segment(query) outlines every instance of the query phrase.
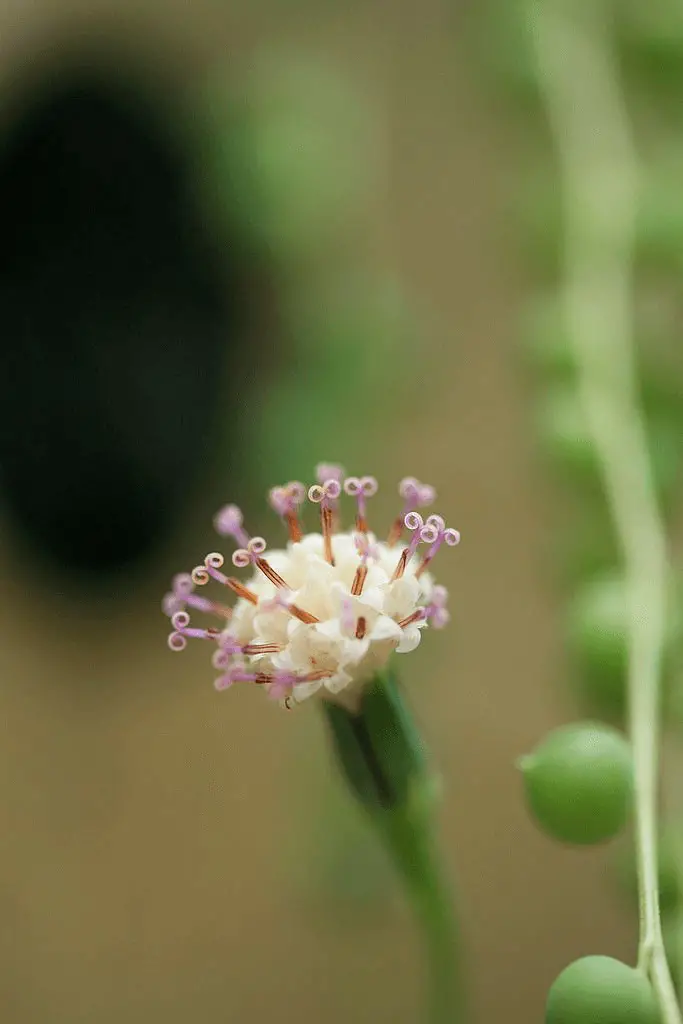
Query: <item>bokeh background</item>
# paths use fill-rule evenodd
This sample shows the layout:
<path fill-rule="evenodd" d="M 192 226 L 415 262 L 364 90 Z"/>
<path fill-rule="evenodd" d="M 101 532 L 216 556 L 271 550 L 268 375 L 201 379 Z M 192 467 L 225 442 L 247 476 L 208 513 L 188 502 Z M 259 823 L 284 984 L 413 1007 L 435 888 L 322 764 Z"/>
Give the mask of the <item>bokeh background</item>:
<path fill-rule="evenodd" d="M 314 707 L 286 716 L 248 687 L 217 697 L 204 649 L 171 656 L 159 602 L 172 573 L 192 566 L 212 547 L 210 519 L 219 502 L 237 500 L 272 539 L 280 526 L 267 518 L 263 497 L 269 485 L 311 473 L 316 460 L 332 460 L 381 480 L 372 519 L 389 521 L 398 479 L 409 472 L 437 486 L 440 509 L 463 534 L 460 548 L 443 556 L 438 575 L 450 587 L 453 623 L 400 664 L 410 701 L 444 779 L 443 840 L 458 892 L 473 1023 L 539 1021 L 549 982 L 570 959 L 588 952 L 634 956 L 634 916 L 616 889 L 609 851 L 566 851 L 539 835 L 525 814 L 513 760 L 577 707 L 563 684 L 562 599 L 549 558 L 559 529 L 557 483 L 539 457 L 530 411 L 537 394 L 518 347 L 519 313 L 536 271 L 521 259 L 509 199 L 536 156 L 535 113 L 513 113 L 509 79 L 498 77 L 497 4 L 356 0 L 347 4 L 128 0 L 6 0 L 0 11 L 0 488 L 0 1014 L 12 1024 L 285 1020 L 402 1024 L 420 1019 L 423 968 L 418 936 L 381 853 L 339 784 Z"/>

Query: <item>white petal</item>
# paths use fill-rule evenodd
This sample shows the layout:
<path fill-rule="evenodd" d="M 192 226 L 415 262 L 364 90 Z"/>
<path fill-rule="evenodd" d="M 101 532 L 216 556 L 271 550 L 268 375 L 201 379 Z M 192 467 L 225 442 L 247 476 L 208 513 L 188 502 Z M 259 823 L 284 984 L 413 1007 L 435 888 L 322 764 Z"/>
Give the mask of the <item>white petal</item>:
<path fill-rule="evenodd" d="M 378 587 L 370 587 L 366 586 L 363 591 L 362 595 L 356 599 L 358 601 L 358 605 L 366 610 L 381 611 L 383 607 L 385 599 L 384 591 Z"/>
<path fill-rule="evenodd" d="M 403 629 L 403 636 L 396 649 L 397 653 L 408 653 L 415 649 L 420 644 L 421 638 L 421 631 L 416 626 L 412 625 Z"/>
<path fill-rule="evenodd" d="M 346 688 L 352 680 L 352 677 L 342 670 L 341 670 L 335 674 L 335 675 L 324 680 L 324 687 L 333 693 L 337 693 Z"/>
<path fill-rule="evenodd" d="M 254 642 L 262 642 L 277 643 L 286 642 L 287 637 L 288 617 L 280 611 L 266 611 L 262 612 L 258 611 L 253 619 Z"/>
<path fill-rule="evenodd" d="M 319 690 L 322 684 L 322 679 L 313 681 L 295 684 L 293 688 L 293 694 L 295 701 L 299 702 L 309 698 L 310 697 Z"/>
<path fill-rule="evenodd" d="M 316 625 L 316 632 L 330 639 L 342 641 L 345 637 L 342 633 L 341 624 L 339 618 L 332 618 L 334 619 L 329 619 Z"/>
<path fill-rule="evenodd" d="M 392 639 L 401 640 L 404 634 L 403 629 L 393 619 L 386 615 L 380 615 L 377 619 L 368 636 L 370 641 L 380 641 Z"/>
<path fill-rule="evenodd" d="M 404 576 L 394 582 L 385 590 L 384 613 L 400 620 L 407 617 L 414 612 L 417 606 L 420 593 L 420 582 L 413 576 Z"/>
<path fill-rule="evenodd" d="M 362 639 L 353 638 L 353 639 L 346 638 L 340 652 L 340 662 L 342 665 L 351 664 L 357 664 L 367 654 L 370 644 L 370 638 L 366 636 Z"/>

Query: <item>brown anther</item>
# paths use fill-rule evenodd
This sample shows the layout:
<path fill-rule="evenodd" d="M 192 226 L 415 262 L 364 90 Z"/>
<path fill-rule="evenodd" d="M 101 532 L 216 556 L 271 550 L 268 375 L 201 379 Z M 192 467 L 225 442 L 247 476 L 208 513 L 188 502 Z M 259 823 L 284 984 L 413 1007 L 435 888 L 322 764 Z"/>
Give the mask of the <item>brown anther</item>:
<path fill-rule="evenodd" d="M 257 673 L 254 682 L 257 685 L 265 685 L 270 683 L 274 681 L 274 675 L 267 673 Z"/>
<path fill-rule="evenodd" d="M 226 585 L 235 592 L 238 596 L 243 598 L 253 604 L 258 604 L 258 595 L 245 586 L 236 578 L 232 577 L 228 577 L 226 580 Z"/>
<path fill-rule="evenodd" d="M 212 612 L 216 614 L 224 616 L 228 620 L 232 617 L 233 611 L 232 607 L 227 606 L 217 603 L 212 603 Z"/>
<path fill-rule="evenodd" d="M 323 503 L 321 506 L 321 530 L 323 537 L 325 560 L 334 567 L 335 563 L 332 547 L 333 523 L 333 513 L 330 507 Z"/>
<path fill-rule="evenodd" d="M 276 643 L 265 643 L 261 644 L 249 644 L 244 647 L 243 653 L 247 655 L 267 654 L 278 653 L 283 650 L 284 645 Z"/>
<path fill-rule="evenodd" d="M 368 533 L 368 525 L 367 521 L 365 517 L 359 513 L 356 515 L 355 522 L 356 531 L 362 533 Z"/>
<path fill-rule="evenodd" d="M 208 639 L 218 639 L 223 631 L 215 627 L 208 627 L 206 631 Z"/>
<path fill-rule="evenodd" d="M 362 616 L 358 618 L 356 626 L 355 637 L 360 640 L 364 638 L 366 631 L 367 624 L 365 617 Z"/>
<path fill-rule="evenodd" d="M 360 596 L 362 592 L 368 573 L 368 566 L 362 562 L 358 567 L 355 574 L 351 589 L 351 594 L 354 596 Z"/>
<path fill-rule="evenodd" d="M 288 587 L 283 578 L 273 569 L 266 559 L 260 557 L 256 559 L 255 565 L 261 570 L 271 583 L 272 583 L 277 587 L 284 588 Z"/>
<path fill-rule="evenodd" d="M 399 558 L 397 565 L 389 582 L 394 582 L 402 577 L 405 571 L 407 565 L 409 552 L 409 548 L 404 548 Z"/>
<path fill-rule="evenodd" d="M 402 516 L 398 516 L 392 525 L 387 538 L 387 546 L 392 547 L 399 542 L 403 530 L 404 520 Z"/>
<path fill-rule="evenodd" d="M 313 624 L 321 621 L 315 616 L 294 604 L 287 605 L 287 611 L 302 622 L 308 624 Z"/>
<path fill-rule="evenodd" d="M 289 538 L 291 542 L 295 543 L 300 542 L 303 536 L 303 532 L 297 514 L 293 512 L 286 513 L 284 518 L 288 528 Z"/>
<path fill-rule="evenodd" d="M 413 613 L 409 616 L 401 620 L 397 623 L 399 627 L 404 628 L 409 625 L 415 622 L 422 620 L 424 616 L 424 612 L 423 609 L 418 609 Z"/>
<path fill-rule="evenodd" d="M 304 675 L 300 677 L 299 682 L 311 682 L 320 680 L 326 678 L 330 678 L 334 673 L 328 670 L 318 670 Z"/>

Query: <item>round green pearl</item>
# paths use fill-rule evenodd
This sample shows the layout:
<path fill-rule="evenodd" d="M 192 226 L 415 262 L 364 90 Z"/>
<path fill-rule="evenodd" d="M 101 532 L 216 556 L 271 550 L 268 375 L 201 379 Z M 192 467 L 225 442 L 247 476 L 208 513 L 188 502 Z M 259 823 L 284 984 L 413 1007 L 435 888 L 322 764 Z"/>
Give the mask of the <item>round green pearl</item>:
<path fill-rule="evenodd" d="M 660 1018 L 656 1000 L 649 981 L 640 971 L 610 957 L 597 955 L 582 958 L 569 965 L 557 978 L 551 987 L 546 1003 L 545 1024 L 658 1024 Z"/>
<path fill-rule="evenodd" d="M 566 638 L 575 669 L 578 689 L 603 713 L 623 714 L 626 706 L 626 679 L 628 663 L 629 595 L 624 578 L 617 570 L 600 574 L 579 588 L 569 605 Z M 681 620 L 682 598 L 680 581 L 672 578 L 669 583 L 665 628 L 663 670 L 664 674 L 664 696 L 668 696 L 668 682 L 681 645 L 683 626 Z"/>
<path fill-rule="evenodd" d="M 617 730 L 599 723 L 585 722 L 561 727 L 549 733 L 532 754 L 521 759 L 519 766 L 522 770 L 525 794 L 529 808 L 538 824 L 549 836 L 563 842 L 580 845 L 594 844 L 613 838 L 622 828 L 630 815 L 633 786 L 633 765 L 630 743 Z"/>

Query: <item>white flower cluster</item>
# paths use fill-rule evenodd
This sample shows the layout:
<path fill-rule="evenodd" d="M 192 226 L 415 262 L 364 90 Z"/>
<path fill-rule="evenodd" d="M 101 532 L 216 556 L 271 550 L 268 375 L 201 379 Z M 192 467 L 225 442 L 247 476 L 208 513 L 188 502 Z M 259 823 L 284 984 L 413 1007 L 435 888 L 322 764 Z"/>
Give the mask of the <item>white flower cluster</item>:
<path fill-rule="evenodd" d="M 444 626 L 448 620 L 446 588 L 436 585 L 427 569 L 441 544 L 456 544 L 460 536 L 435 515 L 424 520 L 415 509 L 433 499 L 434 490 L 408 477 L 399 488 L 405 505 L 384 542 L 368 531 L 365 501 L 378 489 L 374 478 L 344 478 L 338 467 L 324 466 L 318 468 L 318 484 L 307 490 L 298 482 L 271 491 L 270 502 L 286 523 L 290 538 L 286 548 L 267 551 L 263 538 L 250 538 L 242 526 L 242 514 L 236 506 L 225 506 L 214 520 L 219 533 L 232 536 L 240 546 L 231 557 L 235 567 L 253 566 L 252 578 L 244 582 L 223 573 L 224 556 L 213 552 L 192 573 L 175 577 L 172 591 L 164 598 L 164 610 L 172 618 L 171 649 L 182 650 L 190 637 L 209 639 L 215 646 L 213 665 L 221 673 L 214 685 L 221 690 L 240 682 L 261 684 L 272 697 L 291 707 L 318 692 L 346 704 L 352 703 L 364 686 L 381 670 L 393 652 L 406 653 L 417 648 L 425 625 Z M 213 579 L 238 595 L 232 609 L 201 596 L 196 589 Z M 307 498 L 320 506 L 320 531 L 303 534 L 298 511 Z M 343 491 L 356 499 L 355 530 L 339 532 L 339 499 Z M 200 628 L 190 625 L 189 608 L 219 616 L 221 627 Z M 400 544 L 404 526 L 413 534 L 407 544 Z"/>

